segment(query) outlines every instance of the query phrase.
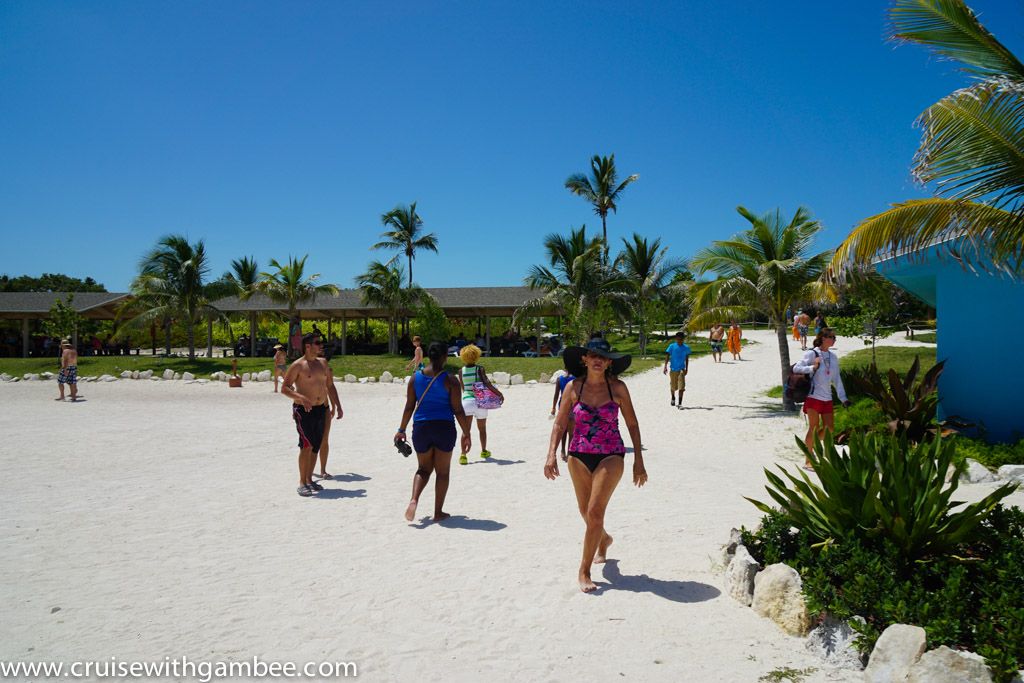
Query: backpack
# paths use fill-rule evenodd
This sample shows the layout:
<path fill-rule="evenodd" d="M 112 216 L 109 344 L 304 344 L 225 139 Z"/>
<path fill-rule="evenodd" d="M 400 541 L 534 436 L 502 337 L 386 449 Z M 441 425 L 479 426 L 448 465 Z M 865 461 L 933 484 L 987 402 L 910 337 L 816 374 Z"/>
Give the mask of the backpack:
<path fill-rule="evenodd" d="M 795 364 L 790 365 L 790 374 L 787 383 L 786 391 L 792 400 L 796 403 L 803 403 L 809 394 L 812 386 L 814 373 L 808 374 L 800 374 L 795 372 Z M 817 349 L 814 354 L 818 355 Z"/>

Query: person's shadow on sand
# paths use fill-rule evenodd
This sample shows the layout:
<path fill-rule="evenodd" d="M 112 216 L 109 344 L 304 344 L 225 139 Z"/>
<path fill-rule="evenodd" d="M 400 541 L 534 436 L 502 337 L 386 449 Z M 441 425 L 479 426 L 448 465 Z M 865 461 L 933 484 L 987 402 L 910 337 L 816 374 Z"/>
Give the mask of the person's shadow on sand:
<path fill-rule="evenodd" d="M 410 526 L 420 529 L 436 524 L 446 528 L 451 528 L 482 531 L 498 531 L 507 527 L 506 524 L 492 520 L 482 519 L 472 519 L 462 515 L 454 515 L 438 522 L 434 522 L 432 517 L 427 517 L 421 518 L 418 524 L 413 524 Z"/>
<path fill-rule="evenodd" d="M 325 488 L 321 491 L 313 498 L 323 500 L 332 500 L 344 498 L 365 498 L 367 493 L 365 489 L 358 489 L 352 490 L 329 488 Z"/>
<path fill-rule="evenodd" d="M 328 481 L 349 482 L 358 482 L 369 481 L 372 477 L 354 473 L 349 473 L 345 474 L 334 474 Z"/>
<path fill-rule="evenodd" d="M 491 458 L 476 461 L 471 464 L 488 464 L 488 463 L 500 466 L 520 464 L 524 464 L 526 460 L 510 460 L 491 457 Z"/>
<path fill-rule="evenodd" d="M 598 589 L 594 594 L 600 594 L 612 590 L 621 590 L 640 593 L 650 593 L 674 602 L 687 603 L 702 602 L 716 598 L 721 594 L 718 589 L 709 585 L 696 582 L 655 579 L 645 575 L 623 575 L 620 570 L 618 560 L 610 559 L 604 564 L 603 576 L 609 583 L 597 583 Z"/>

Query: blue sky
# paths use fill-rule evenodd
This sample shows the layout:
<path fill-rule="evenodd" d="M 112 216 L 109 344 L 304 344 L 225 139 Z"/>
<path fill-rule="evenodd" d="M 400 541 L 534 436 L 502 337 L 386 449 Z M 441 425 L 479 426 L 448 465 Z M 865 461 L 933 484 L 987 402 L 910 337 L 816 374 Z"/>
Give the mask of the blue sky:
<path fill-rule="evenodd" d="M 562 188 L 567 175 L 587 170 L 591 155 L 615 153 L 620 172 L 640 174 L 608 221 L 613 250 L 632 232 L 660 238 L 680 258 L 744 228 L 737 204 L 759 212 L 808 206 L 825 225 L 819 248 L 834 247 L 860 219 L 927 191 L 914 185 L 908 171 L 920 137 L 912 122 L 924 108 L 967 81 L 952 63 L 936 60 L 923 48 L 886 42 L 886 1 L 753 3 L 704 0 L 658 3 L 578 2 L 137 2 L 5 0 L 0 9 L 0 273 L 59 272 L 95 278 L 115 292 L 127 288 L 142 254 L 163 234 L 178 233 L 205 240 L 217 275 L 243 254 L 266 261 L 310 253 L 308 265 L 326 280 L 347 288 L 370 260 L 390 255 L 368 249 L 381 232 L 380 215 L 397 204 L 416 200 L 427 229 L 439 235 L 441 252 L 416 258 L 415 280 L 428 287 L 519 284 L 531 264 L 541 262 L 543 236 L 581 225 L 601 229 L 587 204 Z M 1008 0 L 970 1 L 990 30 L 1020 56 L 1024 53 L 1024 3 Z"/>

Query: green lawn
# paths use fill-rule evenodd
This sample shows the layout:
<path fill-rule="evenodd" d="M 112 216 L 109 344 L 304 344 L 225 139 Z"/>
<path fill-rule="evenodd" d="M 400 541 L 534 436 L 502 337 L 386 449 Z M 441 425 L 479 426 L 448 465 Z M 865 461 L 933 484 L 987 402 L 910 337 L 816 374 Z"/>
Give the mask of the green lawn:
<path fill-rule="evenodd" d="M 927 332 L 925 333 L 919 333 L 914 335 L 914 341 L 922 342 L 927 343 L 937 343 L 937 332 Z"/>
<path fill-rule="evenodd" d="M 936 349 L 925 347 L 914 348 L 910 347 L 894 347 L 880 346 L 875 349 L 877 367 L 882 374 L 886 373 L 889 368 L 894 368 L 900 375 L 904 374 L 910 369 L 915 357 L 919 358 L 922 371 L 929 369 L 936 361 Z M 869 366 L 872 361 L 872 351 L 869 347 L 849 353 L 841 359 L 841 368 L 848 369 L 858 367 Z"/>

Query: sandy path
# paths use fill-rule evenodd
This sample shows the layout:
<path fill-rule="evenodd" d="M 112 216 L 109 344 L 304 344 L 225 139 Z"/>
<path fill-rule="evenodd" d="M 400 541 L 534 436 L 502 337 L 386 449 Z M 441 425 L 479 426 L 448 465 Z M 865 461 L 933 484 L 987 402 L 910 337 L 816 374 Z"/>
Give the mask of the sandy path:
<path fill-rule="evenodd" d="M 808 680 L 860 680 L 854 673 L 829 671 L 804 652 L 801 643 L 720 593 L 720 578 L 711 561 L 732 526 L 756 524 L 759 514 L 741 495 L 764 496 L 762 466 L 797 461 L 791 435 L 801 430 L 801 419 L 778 415 L 762 392 L 777 382 L 778 360 L 772 335 L 754 332 L 742 363 L 693 361 L 684 412 L 668 406 L 667 381 L 657 370 L 628 380 L 644 434 L 650 482 L 642 491 L 623 483 L 611 501 L 607 528 L 616 538 L 596 596 L 581 595 L 574 581 L 583 530 L 567 475 L 551 484 L 541 474 L 549 429 L 550 386 L 509 388 L 507 405 L 488 422 L 494 461 L 454 467 L 447 510 L 457 516 L 444 525 L 408 525 L 401 519 L 415 465 L 395 452 L 389 441 L 403 405 L 399 386 L 340 385 L 347 416 L 332 431 L 331 471 L 340 475 L 317 500 L 296 496 L 295 437 L 287 401 L 261 383 L 230 391 L 224 384 L 190 385 L 137 381 L 82 385 L 85 403 L 55 404 L 52 383 L 1 384 L 0 567 L 0 660 L 162 660 L 165 656 L 212 660 L 355 661 L 367 680 L 561 680 L 588 678 L 599 680 L 751 681 L 779 666 L 819 669 Z M 422 515 L 432 508 L 432 487 L 420 502 Z"/>

